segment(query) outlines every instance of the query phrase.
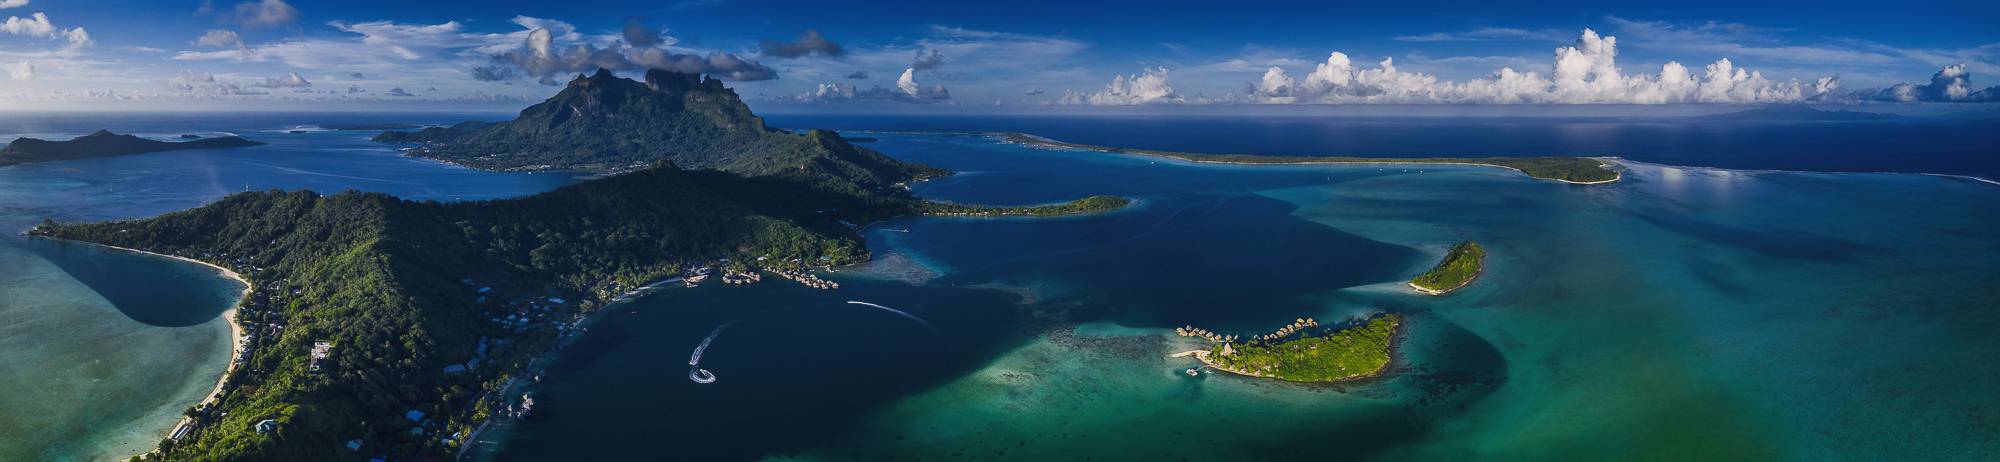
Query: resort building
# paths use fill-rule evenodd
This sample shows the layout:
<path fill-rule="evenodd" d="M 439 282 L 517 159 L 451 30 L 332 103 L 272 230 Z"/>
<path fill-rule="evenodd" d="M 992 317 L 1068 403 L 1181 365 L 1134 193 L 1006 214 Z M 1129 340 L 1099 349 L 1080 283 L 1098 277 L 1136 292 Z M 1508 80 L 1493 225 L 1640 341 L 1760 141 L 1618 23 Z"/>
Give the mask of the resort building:
<path fill-rule="evenodd" d="M 318 372 L 320 369 L 320 362 L 329 356 L 333 343 L 326 341 L 317 341 L 312 348 L 310 354 L 310 361 L 308 369 L 309 372 Z"/>

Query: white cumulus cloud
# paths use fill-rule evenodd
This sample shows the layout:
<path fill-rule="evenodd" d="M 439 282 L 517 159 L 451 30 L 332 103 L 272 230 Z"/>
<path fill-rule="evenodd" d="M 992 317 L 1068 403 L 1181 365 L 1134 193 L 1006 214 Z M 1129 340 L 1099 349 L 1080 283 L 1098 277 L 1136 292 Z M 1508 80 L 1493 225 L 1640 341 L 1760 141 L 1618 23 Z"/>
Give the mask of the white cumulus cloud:
<path fill-rule="evenodd" d="M 824 83 L 820 84 L 812 91 L 788 99 L 793 101 L 818 103 L 850 101 L 886 101 L 912 103 L 936 103 L 951 100 L 950 92 L 940 84 L 925 86 L 916 80 L 917 67 L 906 68 L 896 81 L 896 87 L 892 89 L 878 86 L 863 90 L 851 84 L 842 82 Z"/>
<path fill-rule="evenodd" d="M 265 88 L 302 88 L 309 87 L 313 84 L 294 71 L 283 77 L 267 77 L 261 82 L 253 85 Z"/>
<path fill-rule="evenodd" d="M 55 25 L 46 14 L 38 12 L 25 17 L 11 16 L 0 22 L 0 33 L 66 40 L 67 46 L 55 51 L 33 53 L 44 56 L 72 56 L 94 44 L 88 32 L 82 27 L 63 29 Z"/>
<path fill-rule="evenodd" d="M 207 31 L 192 43 L 199 46 L 215 47 L 244 48 L 245 43 L 236 31 L 216 29 Z"/>
<path fill-rule="evenodd" d="M 75 51 L 92 46 L 94 43 L 91 37 L 85 29 L 81 27 L 77 27 L 66 30 L 63 34 L 68 43 L 67 51 Z"/>
<path fill-rule="evenodd" d="M 237 23 L 251 27 L 269 27 L 286 25 L 298 21 L 301 13 L 295 8 L 282 0 L 262 0 L 253 2 L 246 2 L 236 5 L 234 19 Z"/>
<path fill-rule="evenodd" d="M 897 87 L 906 94 L 914 96 L 921 91 L 921 87 L 915 80 L 914 76 L 916 68 L 912 67 L 907 69 L 901 74 L 896 83 Z"/>
<path fill-rule="evenodd" d="M 26 17 L 18 17 L 10 16 L 4 22 L 0 22 L 0 32 L 17 35 L 23 35 L 43 37 L 54 37 L 57 30 L 46 14 L 38 12 Z"/>
<path fill-rule="evenodd" d="M 513 22 L 528 29 L 516 48 L 497 48 L 491 56 L 491 64 L 474 68 L 471 75 L 482 80 L 504 80 L 521 77 L 533 77 L 545 84 L 554 85 L 558 74 L 591 72 L 597 69 L 624 71 L 659 69 L 685 73 L 707 74 L 723 80 L 752 81 L 777 79 L 777 70 L 753 60 L 727 51 L 712 51 L 704 55 L 677 51 L 671 47 L 676 41 L 667 36 L 643 40 L 654 46 L 640 46 L 622 36 L 601 47 L 597 44 L 577 41 L 581 38 L 572 25 L 559 21 L 519 16 Z"/>
<path fill-rule="evenodd" d="M 1073 91 L 1066 91 L 1064 96 L 1057 101 L 1062 104 L 1081 105 L 1132 105 L 1186 102 L 1184 98 L 1176 92 L 1169 82 L 1169 69 L 1162 67 L 1144 69 L 1141 74 L 1119 75 L 1102 91 L 1086 94 Z"/>
<path fill-rule="evenodd" d="M 1250 85 L 1250 100 L 1265 103 L 1311 103 L 1334 104 L 1365 103 L 1597 104 L 1734 103 L 1788 103 L 1828 99 L 1840 85 L 1836 76 L 1828 76 L 1809 83 L 1769 80 L 1756 71 L 1739 68 L 1725 58 L 1705 66 L 1699 76 L 1679 62 L 1669 61 L 1655 74 L 1626 74 L 1616 65 L 1617 39 L 1586 28 L 1573 46 L 1557 48 L 1549 74 L 1503 68 L 1487 78 L 1455 82 L 1441 80 L 1432 75 L 1396 69 L 1393 58 L 1385 58 L 1372 69 L 1358 68 L 1345 53 L 1334 52 L 1301 81 L 1295 81 L 1283 68 L 1272 66 L 1261 80 Z"/>
<path fill-rule="evenodd" d="M 1971 75 L 1964 63 L 1947 66 L 1934 74 L 1929 84 L 1900 83 L 1867 96 L 1868 99 L 1902 102 L 1986 102 L 2000 101 L 2000 86 L 1989 87 L 1982 90 L 1976 90 L 1970 82 Z"/>
<path fill-rule="evenodd" d="M 219 78 L 212 73 L 201 73 L 190 71 L 183 71 L 180 75 L 167 81 L 166 86 L 170 89 L 186 95 L 208 97 L 245 96 L 255 96 L 268 95 L 268 92 L 248 87 L 232 80 Z"/>

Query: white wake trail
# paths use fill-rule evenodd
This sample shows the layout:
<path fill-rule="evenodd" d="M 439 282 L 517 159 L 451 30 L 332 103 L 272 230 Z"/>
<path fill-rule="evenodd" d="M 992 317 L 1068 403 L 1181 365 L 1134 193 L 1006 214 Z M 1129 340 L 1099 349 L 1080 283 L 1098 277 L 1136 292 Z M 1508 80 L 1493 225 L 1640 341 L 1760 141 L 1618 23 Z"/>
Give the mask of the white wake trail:
<path fill-rule="evenodd" d="M 727 329 L 735 324 L 754 317 L 772 313 L 768 311 L 748 315 L 721 325 L 712 330 L 697 346 L 691 353 L 689 363 L 690 369 L 688 377 L 693 382 L 703 384 L 716 382 L 716 376 L 711 372 L 698 366 L 705 350 Z M 859 301 L 848 301 L 847 304 L 869 307 L 886 311 L 922 325 L 927 329 L 935 333 L 937 329 L 928 321 L 906 312 L 882 305 Z"/>

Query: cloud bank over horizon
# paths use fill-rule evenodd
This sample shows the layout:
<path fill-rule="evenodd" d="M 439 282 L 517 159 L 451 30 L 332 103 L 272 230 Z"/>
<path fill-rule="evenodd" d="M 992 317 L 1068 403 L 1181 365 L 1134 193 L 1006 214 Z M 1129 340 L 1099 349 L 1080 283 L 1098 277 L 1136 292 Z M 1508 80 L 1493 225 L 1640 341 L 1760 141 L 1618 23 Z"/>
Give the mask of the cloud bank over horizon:
<path fill-rule="evenodd" d="M 1080 93 L 1073 91 L 1066 91 L 1064 95 L 1057 100 L 1057 104 L 1068 105 L 1085 105 L 1114 106 L 1152 104 L 1178 104 L 1187 102 L 1169 83 L 1169 70 L 1164 67 L 1145 69 L 1140 74 L 1124 75 L 1117 75 L 1103 90 L 1092 93 Z"/>
<path fill-rule="evenodd" d="M 561 46 L 555 42 L 558 33 L 575 38 L 575 28 L 567 23 L 520 16 L 513 22 L 528 29 L 527 35 L 519 47 L 492 54 L 493 65 L 478 67 L 471 70 L 476 80 L 507 80 L 519 77 L 535 78 L 544 85 L 557 85 L 556 76 L 591 72 L 600 69 L 619 71 L 644 71 L 650 69 L 663 69 L 677 72 L 705 74 L 729 81 L 753 81 L 777 79 L 777 71 L 754 60 L 730 52 L 712 51 L 705 54 L 679 52 L 670 47 L 677 41 L 640 26 L 638 35 L 629 24 L 615 42 L 601 46 L 587 42 Z"/>
<path fill-rule="evenodd" d="M 1961 32 L 1909 41 L 1908 32 L 1890 29 L 1905 46 L 1798 30 L 1783 22 L 1766 27 L 1734 22 L 1602 16 L 1582 29 L 1534 15 L 1473 20 L 1393 19 L 1379 30 L 1215 27 L 1166 36 L 1140 28 L 1080 38 L 1050 27 L 1012 27 L 1003 21 L 972 30 L 928 13 L 863 19 L 794 10 L 706 8 L 676 11 L 671 22 L 651 22 L 628 11 L 563 10 L 557 19 L 486 11 L 447 20 L 425 11 L 382 12 L 311 0 L 215 0 L 198 6 L 131 5 L 123 19 L 162 27 L 117 27 L 96 38 L 84 28 L 114 27 L 72 6 L 20 0 L 0 0 L 0 99 L 59 108 L 66 101 L 144 104 L 150 102 L 278 103 L 451 101 L 472 103 L 530 101 L 546 97 L 573 76 L 605 69 L 631 77 L 652 69 L 704 74 L 731 82 L 748 101 L 794 104 L 873 103 L 962 108 L 1099 106 L 1310 105 L 1978 104 L 2000 102 L 2000 87 L 1979 87 L 1973 74 L 2000 73 L 2000 41 Z M 1082 18 L 1042 18 L 1059 23 Z"/>
<path fill-rule="evenodd" d="M 1765 78 L 1760 71 L 1738 68 L 1726 57 L 1706 66 L 1699 77 L 1677 61 L 1667 61 L 1657 74 L 1625 74 L 1617 65 L 1617 39 L 1585 28 L 1575 45 L 1556 49 L 1549 74 L 1503 67 L 1488 78 L 1459 82 L 1443 81 L 1432 75 L 1397 70 L 1392 58 L 1385 58 L 1373 69 L 1357 69 L 1346 54 L 1335 51 L 1302 80 L 1294 80 L 1281 68 L 1273 65 L 1249 92 L 1250 102 L 1348 104 L 1352 103 L 1617 104 L 1716 103 L 1734 104 L 1791 103 L 1826 100 L 1840 87 L 1838 76 L 1825 76 L 1806 84 L 1796 80 L 1776 81 Z"/>
<path fill-rule="evenodd" d="M 1300 104 L 1641 104 L 1698 103 L 1745 104 L 1821 102 L 1838 97 L 1839 76 L 1828 75 L 1811 82 L 1770 80 L 1759 71 L 1736 67 L 1728 58 L 1717 59 L 1698 75 L 1677 61 L 1667 61 L 1657 74 L 1627 74 L 1617 66 L 1617 39 L 1586 28 L 1572 46 L 1557 48 L 1548 74 L 1503 67 L 1487 78 L 1453 82 L 1426 73 L 1398 70 L 1392 57 L 1385 57 L 1372 68 L 1360 68 L 1346 53 L 1335 51 L 1301 78 L 1295 78 L 1283 67 L 1271 65 L 1241 98 L 1187 99 L 1174 96 L 1166 68 L 1148 69 L 1144 75 L 1118 76 L 1106 90 L 1087 94 L 1069 92 L 1057 103 L 1100 105 L 1215 103 Z M 1427 35 L 1421 41 L 1444 40 Z M 1912 89 L 1913 94 L 1936 93 Z"/>
<path fill-rule="evenodd" d="M 1880 101 L 1905 102 L 1991 102 L 2000 101 L 2000 85 L 1977 90 L 1970 84 L 1970 72 L 1966 70 L 1966 65 L 1961 63 L 1945 67 L 1933 76 L 1929 84 L 1900 83 L 1879 91 L 1868 98 Z"/>

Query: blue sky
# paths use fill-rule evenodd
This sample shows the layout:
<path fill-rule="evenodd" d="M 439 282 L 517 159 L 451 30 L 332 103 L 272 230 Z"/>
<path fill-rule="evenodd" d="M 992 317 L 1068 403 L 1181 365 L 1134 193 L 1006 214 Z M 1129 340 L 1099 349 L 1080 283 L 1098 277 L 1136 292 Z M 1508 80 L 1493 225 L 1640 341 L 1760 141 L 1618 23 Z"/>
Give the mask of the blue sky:
<path fill-rule="evenodd" d="M 548 96 L 576 72 L 605 66 L 630 76 L 652 66 L 720 75 L 760 107 L 796 105 L 839 108 L 989 110 L 1117 105 L 1171 108 L 1196 105 L 1377 104 L 1624 104 L 1928 102 L 1970 103 L 2000 100 L 2000 42 L 1996 2 L 1899 4 L 1825 2 L 1781 4 L 1671 2 L 1621 5 L 1604 2 L 1521 5 L 1425 3 L 1095 2 L 845 2 L 657 1 L 471 2 L 250 0 L 184 1 L 0 0 L 0 108 L 204 108 L 237 109 L 515 107 Z"/>

